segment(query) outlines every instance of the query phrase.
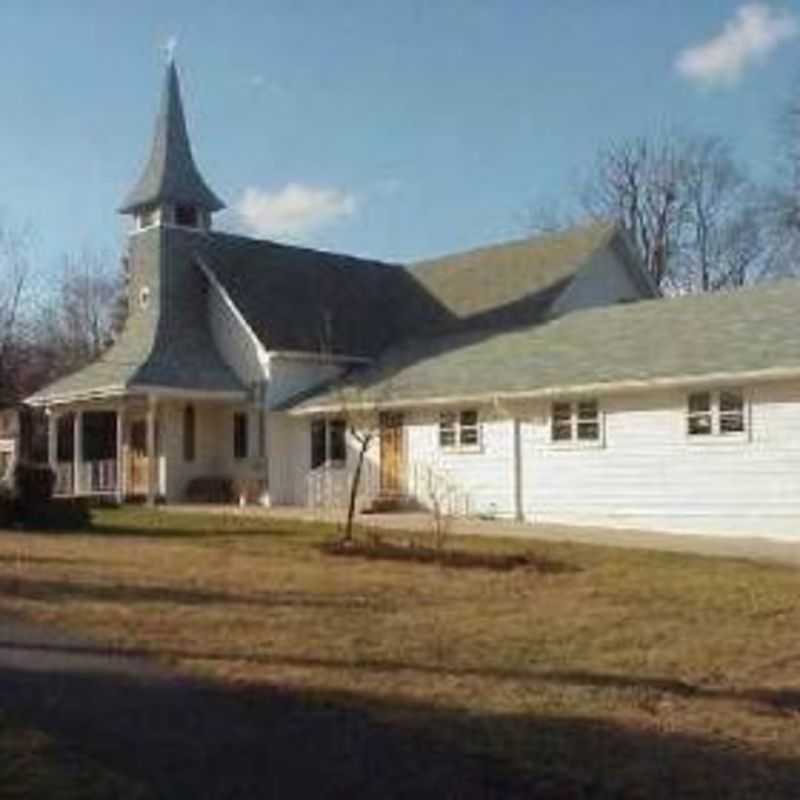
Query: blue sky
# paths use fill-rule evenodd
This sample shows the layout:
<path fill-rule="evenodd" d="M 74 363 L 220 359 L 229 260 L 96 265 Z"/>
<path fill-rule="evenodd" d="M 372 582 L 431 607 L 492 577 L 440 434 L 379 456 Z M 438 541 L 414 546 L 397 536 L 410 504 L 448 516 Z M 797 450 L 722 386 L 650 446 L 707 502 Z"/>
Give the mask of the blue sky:
<path fill-rule="evenodd" d="M 769 177 L 775 168 L 776 119 L 800 79 L 800 2 L 779 4 L 676 0 L 508 0 L 281 2 L 88 2 L 4 0 L 0 6 L 0 210 L 5 221 L 32 227 L 37 272 L 50 275 L 62 254 L 86 247 L 119 251 L 125 226 L 114 210 L 137 177 L 147 154 L 164 68 L 163 47 L 174 37 L 191 137 L 201 172 L 230 206 L 222 225 L 278 239 L 391 260 L 416 259 L 524 234 L 525 211 L 544 202 L 567 203 L 600 145 L 622 137 L 672 126 L 725 135 L 756 177 Z"/>

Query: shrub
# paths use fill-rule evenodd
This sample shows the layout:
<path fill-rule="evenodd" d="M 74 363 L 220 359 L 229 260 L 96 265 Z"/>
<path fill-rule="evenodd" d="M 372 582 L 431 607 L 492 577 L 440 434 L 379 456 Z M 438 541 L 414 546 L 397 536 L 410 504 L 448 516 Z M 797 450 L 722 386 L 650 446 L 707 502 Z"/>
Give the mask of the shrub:
<path fill-rule="evenodd" d="M 20 511 L 23 516 L 46 505 L 52 496 L 55 483 L 55 475 L 49 465 L 21 462 L 16 466 L 14 477 L 17 504 Z"/>
<path fill-rule="evenodd" d="M 191 479 L 186 491 L 186 498 L 189 502 L 208 503 L 233 503 L 236 497 L 232 479 L 228 477 L 214 476 L 205 476 Z"/>
<path fill-rule="evenodd" d="M 15 518 L 15 499 L 14 494 L 10 487 L 0 484 L 0 529 L 4 528 L 8 528 L 13 525 Z"/>
<path fill-rule="evenodd" d="M 84 530 L 91 526 L 91 512 L 88 498 L 55 498 L 27 510 L 22 519 L 24 527 L 28 529 L 50 531 L 61 531 Z"/>

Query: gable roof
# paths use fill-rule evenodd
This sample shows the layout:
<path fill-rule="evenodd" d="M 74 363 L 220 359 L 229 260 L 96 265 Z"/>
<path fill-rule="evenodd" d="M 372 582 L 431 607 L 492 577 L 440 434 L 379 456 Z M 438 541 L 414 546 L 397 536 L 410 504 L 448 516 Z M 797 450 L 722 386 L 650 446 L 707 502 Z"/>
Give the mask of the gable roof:
<path fill-rule="evenodd" d="M 575 312 L 532 329 L 507 332 L 474 332 L 427 341 L 418 340 L 388 351 L 376 366 L 351 373 L 342 389 L 327 389 L 293 404 L 298 414 L 341 405 L 341 390 L 355 403 L 412 403 L 419 401 L 551 393 L 590 390 L 598 393 L 622 385 L 647 385 L 670 379 L 689 382 L 712 376 L 744 374 L 768 376 L 782 370 L 800 372 L 800 331 L 796 323 L 800 300 L 800 280 L 794 279 L 724 293 L 653 300 Z"/>
<path fill-rule="evenodd" d="M 195 289 L 206 280 L 201 270 L 210 271 L 266 350 L 297 351 L 374 359 L 398 343 L 530 326 L 544 321 L 552 305 L 596 251 L 610 243 L 616 228 L 606 224 L 576 228 L 565 233 L 499 245 L 407 267 L 222 233 L 165 227 L 137 234 L 139 268 L 163 275 L 164 285 L 160 315 L 132 314 L 118 342 L 100 360 L 35 394 L 29 402 L 39 403 L 114 389 L 158 387 L 214 392 L 239 392 L 243 389 L 217 352 L 208 326 L 205 303 Z"/>
<path fill-rule="evenodd" d="M 539 322 L 555 299 L 595 252 L 608 245 L 618 230 L 615 224 L 603 221 L 576 226 L 564 231 L 480 248 L 414 264 L 410 268 L 413 277 L 456 318 L 473 323 L 500 324 Z"/>
<path fill-rule="evenodd" d="M 439 320 L 443 315 L 442 309 L 425 292 L 407 271 L 400 266 L 333 253 L 226 234 L 212 233 L 196 251 L 197 257 L 215 276 L 266 350 L 287 350 L 317 353 L 328 352 L 357 357 L 375 357 L 391 342 L 404 337 L 406 307 L 413 308 L 416 320 Z"/>
<path fill-rule="evenodd" d="M 477 329 L 510 327 L 540 323 L 576 274 L 600 248 L 608 245 L 617 228 L 604 223 L 575 228 L 563 233 L 492 246 L 404 267 L 392 264 L 219 233 L 210 234 L 198 252 L 267 350 L 330 351 L 339 354 L 375 358 L 388 346 L 409 339 Z"/>
<path fill-rule="evenodd" d="M 174 62 L 170 62 L 168 66 L 149 159 L 139 180 L 119 209 L 120 213 L 131 213 L 140 208 L 165 203 L 194 206 L 213 212 L 225 207 L 224 203 L 211 191 L 198 171 L 193 158 L 185 121 L 177 73 Z"/>

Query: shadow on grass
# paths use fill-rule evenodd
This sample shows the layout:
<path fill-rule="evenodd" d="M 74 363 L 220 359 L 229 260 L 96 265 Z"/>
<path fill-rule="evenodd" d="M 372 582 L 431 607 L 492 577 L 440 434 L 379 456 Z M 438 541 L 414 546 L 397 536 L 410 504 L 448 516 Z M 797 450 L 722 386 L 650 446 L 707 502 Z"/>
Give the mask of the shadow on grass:
<path fill-rule="evenodd" d="M 59 642 L 55 644 L 38 640 L 22 642 L 7 638 L 0 638 L 0 652 L 37 652 L 51 656 L 103 658 L 160 658 L 178 661 L 242 662 L 261 666 L 342 670 L 361 672 L 386 673 L 388 680 L 402 673 L 413 673 L 435 677 L 477 678 L 535 684 L 544 683 L 605 689 L 641 690 L 663 696 L 757 703 L 776 712 L 800 713 L 800 690 L 792 688 L 731 688 L 699 685 L 679 680 L 654 676 L 633 676 L 617 673 L 601 673 L 579 670 L 546 670 L 460 666 L 456 664 L 443 666 L 425 663 L 377 658 L 348 659 L 284 654 L 257 654 L 232 650 L 184 649 L 160 647 L 156 650 L 118 646 L 111 647 L 91 642 Z"/>
<path fill-rule="evenodd" d="M 352 610 L 392 610 L 395 606 L 382 598 L 364 595 L 316 593 L 289 591 L 262 591 L 245 594 L 212 591 L 199 588 L 181 589 L 169 586 L 139 586 L 127 584 L 98 584 L 30 578 L 26 576 L 0 575 L 0 594 L 26 600 L 58 602 L 63 601 L 94 601 L 125 604 L 134 603 L 161 603 L 173 605 L 230 604 L 266 607 L 291 607 Z"/>
<path fill-rule="evenodd" d="M 203 539 L 215 539 L 221 541 L 230 537 L 308 537 L 335 533 L 335 527 L 313 526 L 308 523 L 288 524 L 269 526 L 265 525 L 245 524 L 220 518 L 220 524 L 199 526 L 174 524 L 162 527 L 143 522 L 127 524 L 122 522 L 118 524 L 106 523 L 93 524 L 89 529 L 77 532 L 81 535 L 121 538 L 125 537 L 153 539 L 178 539 L 182 540 Z"/>
<path fill-rule="evenodd" d="M 293 692 L 267 688 L 232 690 L 142 671 L 140 663 L 132 659 L 108 670 L 73 662 L 43 670 L 35 655 L 10 660 L 0 653 L 0 703 L 8 711 L 52 735 L 72 743 L 96 761 L 148 787 L 156 798 L 276 798 L 291 797 L 362 798 L 643 798 L 796 798 L 800 784 L 800 763 L 748 751 L 725 741 L 662 732 L 588 718 L 462 713 L 399 700 L 379 703 L 357 694 L 314 691 Z"/>

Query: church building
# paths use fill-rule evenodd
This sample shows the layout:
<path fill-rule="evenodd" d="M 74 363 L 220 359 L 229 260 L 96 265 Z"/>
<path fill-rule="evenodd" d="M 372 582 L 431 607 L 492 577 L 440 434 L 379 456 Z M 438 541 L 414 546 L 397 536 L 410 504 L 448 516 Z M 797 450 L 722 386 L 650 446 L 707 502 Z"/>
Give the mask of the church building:
<path fill-rule="evenodd" d="M 672 531 L 800 537 L 800 281 L 789 280 L 714 295 L 662 298 L 622 228 L 610 223 L 587 224 L 560 233 L 486 247 L 411 265 L 391 264 L 218 232 L 213 216 L 225 206 L 197 169 L 187 131 L 176 68 L 169 63 L 150 155 L 141 177 L 118 210 L 134 220 L 129 237 L 129 318 L 113 346 L 91 365 L 42 389 L 26 401 L 49 414 L 49 459 L 57 475 L 57 493 L 172 503 L 217 498 L 268 505 L 344 506 L 364 431 L 373 430 L 361 481 L 359 508 L 443 505 L 452 514 Z"/>

